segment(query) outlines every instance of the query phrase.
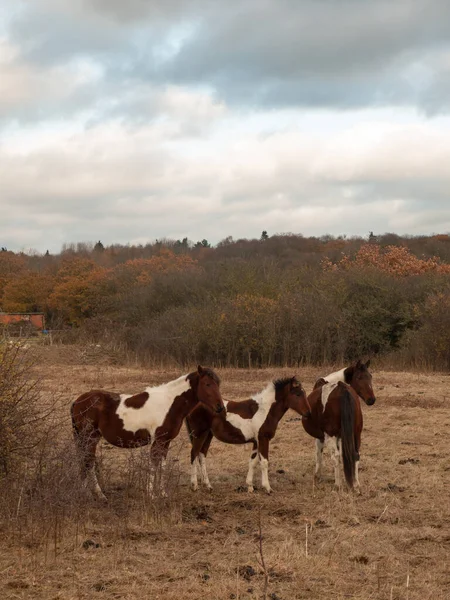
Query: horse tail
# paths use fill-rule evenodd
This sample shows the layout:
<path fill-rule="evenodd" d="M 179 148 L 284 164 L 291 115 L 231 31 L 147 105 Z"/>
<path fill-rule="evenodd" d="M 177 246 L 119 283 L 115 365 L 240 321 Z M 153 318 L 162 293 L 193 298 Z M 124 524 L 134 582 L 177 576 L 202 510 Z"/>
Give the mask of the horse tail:
<path fill-rule="evenodd" d="M 353 487 L 355 476 L 356 453 L 354 432 L 355 416 L 355 400 L 346 387 L 340 395 L 341 430 L 341 440 L 343 465 L 345 478 L 349 487 Z"/>

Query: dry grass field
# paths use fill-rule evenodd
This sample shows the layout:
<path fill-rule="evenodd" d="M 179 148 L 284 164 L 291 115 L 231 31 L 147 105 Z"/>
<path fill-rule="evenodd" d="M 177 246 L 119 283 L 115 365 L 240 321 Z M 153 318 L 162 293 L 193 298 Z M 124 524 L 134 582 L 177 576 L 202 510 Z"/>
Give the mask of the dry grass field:
<path fill-rule="evenodd" d="M 209 475 L 214 491 L 189 491 L 189 443 L 184 428 L 171 454 L 173 471 L 180 474 L 168 500 L 159 501 L 158 509 L 129 502 L 127 487 L 130 452 L 102 445 L 101 460 L 109 506 L 103 507 L 84 499 L 83 511 L 75 517 L 60 511 L 45 527 L 36 521 L 4 525 L 0 547 L 0 598 L 48 600 L 121 599 L 272 599 L 327 598 L 437 600 L 450 598 L 450 376 L 380 371 L 372 370 L 377 401 L 373 407 L 363 406 L 365 424 L 362 438 L 361 473 L 362 496 L 333 491 L 332 464 L 327 452 L 324 458 L 325 482 L 313 484 L 314 444 L 292 412 L 286 415 L 271 446 L 270 479 L 274 492 L 270 497 L 260 490 L 258 469 L 255 480 L 258 488 L 252 496 L 243 489 L 251 446 L 227 446 L 214 440 L 209 455 Z M 39 369 L 42 380 L 42 402 L 53 395 L 61 399 L 57 443 L 71 442 L 69 403 L 82 392 L 95 387 L 131 392 L 178 377 L 180 370 L 153 370 L 86 364 L 43 357 Z M 262 388 L 272 378 L 296 373 L 294 369 L 220 370 L 224 399 L 245 399 Z M 325 372 L 309 367 L 296 372 L 309 393 L 316 378 Z"/>

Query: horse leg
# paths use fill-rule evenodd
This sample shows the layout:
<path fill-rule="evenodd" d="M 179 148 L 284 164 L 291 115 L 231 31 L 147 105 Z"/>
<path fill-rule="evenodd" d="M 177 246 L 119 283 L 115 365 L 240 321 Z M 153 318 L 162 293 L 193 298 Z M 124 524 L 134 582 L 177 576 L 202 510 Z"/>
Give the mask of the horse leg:
<path fill-rule="evenodd" d="M 101 435 L 99 431 L 90 427 L 83 430 L 73 420 L 73 427 L 74 439 L 79 461 L 83 486 L 85 486 L 96 499 L 103 501 L 108 501 L 100 486 L 97 477 L 96 452 L 97 445 L 101 438 Z"/>
<path fill-rule="evenodd" d="M 149 479 L 148 488 L 149 492 L 152 496 L 155 489 L 159 492 L 162 497 L 168 496 L 165 489 L 166 480 L 165 482 L 166 459 L 170 444 L 170 440 L 163 440 L 155 440 L 151 446 L 150 455 L 152 467 L 152 472 Z"/>
<path fill-rule="evenodd" d="M 211 442 L 213 438 L 213 435 L 211 431 L 209 431 L 203 444 L 201 450 L 199 454 L 198 459 L 200 463 L 201 471 L 201 476 L 203 483 L 209 491 L 212 491 L 212 487 L 210 483 L 206 467 L 206 458 Z"/>
<path fill-rule="evenodd" d="M 209 430 L 199 435 L 191 436 L 191 488 L 194 492 L 198 490 L 197 468 L 200 464 L 199 456 L 206 440 L 210 432 Z M 205 468 L 206 471 L 206 465 Z"/>
<path fill-rule="evenodd" d="M 256 465 L 258 461 L 258 453 L 257 449 L 258 447 L 257 442 L 253 442 L 253 447 L 250 459 L 249 460 L 249 467 L 246 482 L 248 492 L 251 493 L 254 491 L 253 483 L 254 471 Z"/>
<path fill-rule="evenodd" d="M 97 477 L 96 450 L 98 443 L 101 439 L 99 435 L 92 434 L 87 440 L 86 444 L 84 444 L 83 453 L 83 459 L 82 472 L 84 481 L 87 487 L 96 499 L 107 503 L 107 499 L 102 490 L 99 484 Z"/>
<path fill-rule="evenodd" d="M 315 473 L 315 477 L 317 480 L 321 480 L 322 476 L 323 455 L 323 451 L 325 443 L 324 439 L 318 439 L 317 437 L 315 441 L 316 445 L 316 458 Z"/>
<path fill-rule="evenodd" d="M 354 487 L 357 494 L 361 494 L 361 491 L 359 479 L 359 473 L 360 451 L 361 437 L 360 433 L 356 434 L 355 435 L 355 450 L 356 454 L 355 471 L 355 482 Z"/>
<path fill-rule="evenodd" d="M 258 450 L 259 448 L 259 457 L 261 469 L 261 474 L 262 486 L 266 491 L 269 495 L 272 491 L 269 481 L 268 474 L 268 466 L 269 444 L 270 439 L 262 437 L 264 438 L 259 439 Z"/>
<path fill-rule="evenodd" d="M 341 448 L 340 439 L 334 436 L 328 438 L 328 443 L 330 444 L 331 448 L 332 459 L 334 463 L 335 483 L 335 488 L 340 490 L 341 486 Z"/>

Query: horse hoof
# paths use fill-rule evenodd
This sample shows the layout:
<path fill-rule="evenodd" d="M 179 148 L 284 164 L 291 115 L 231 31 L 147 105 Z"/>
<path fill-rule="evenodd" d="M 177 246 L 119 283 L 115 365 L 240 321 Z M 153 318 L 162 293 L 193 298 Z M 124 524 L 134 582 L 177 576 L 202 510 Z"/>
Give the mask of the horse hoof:
<path fill-rule="evenodd" d="M 251 485 L 250 484 L 247 488 L 247 492 L 249 493 L 253 493 L 254 491 L 254 487 Z"/>
<path fill-rule="evenodd" d="M 195 492 L 198 491 L 198 485 L 196 484 L 191 484 L 191 491 Z"/>
<path fill-rule="evenodd" d="M 271 495 L 273 492 L 272 488 L 265 488 L 266 493 L 269 495 Z"/>
<path fill-rule="evenodd" d="M 207 485 L 207 491 L 211 493 L 213 491 L 213 487 L 209 485 L 208 487 Z"/>

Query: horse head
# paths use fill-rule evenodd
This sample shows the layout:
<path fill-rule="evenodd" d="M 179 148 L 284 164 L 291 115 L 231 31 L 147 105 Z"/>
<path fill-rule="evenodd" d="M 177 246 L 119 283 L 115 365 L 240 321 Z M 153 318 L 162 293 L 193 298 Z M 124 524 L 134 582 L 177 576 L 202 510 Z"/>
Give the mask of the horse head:
<path fill-rule="evenodd" d="M 211 368 L 203 368 L 199 364 L 197 370 L 189 374 L 186 379 L 188 380 L 197 400 L 216 413 L 220 413 L 225 410 L 220 390 L 220 380 L 216 373 Z"/>
<path fill-rule="evenodd" d="M 281 399 L 287 409 L 290 408 L 296 412 L 304 418 L 309 418 L 311 415 L 311 408 L 306 395 L 305 391 L 300 383 L 295 376 L 287 379 L 275 381 L 274 383 L 276 392 L 276 395 L 281 395 Z"/>
<path fill-rule="evenodd" d="M 370 364 L 370 360 L 363 364 L 359 359 L 355 364 L 347 368 L 344 372 L 345 382 L 351 386 L 363 400 L 366 404 L 370 406 L 374 404 L 376 400 L 372 385 L 372 376 L 368 369 Z"/>

